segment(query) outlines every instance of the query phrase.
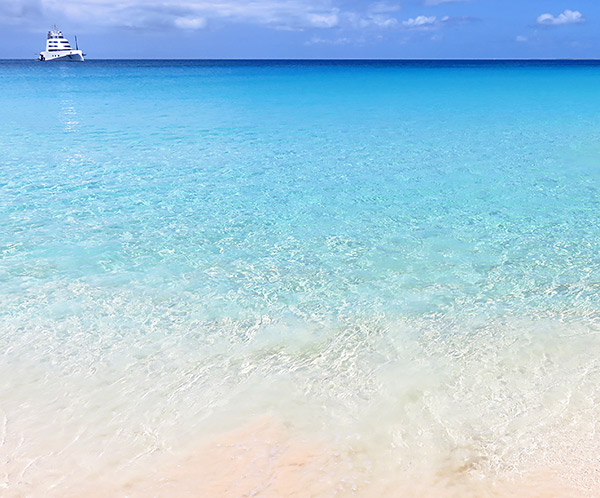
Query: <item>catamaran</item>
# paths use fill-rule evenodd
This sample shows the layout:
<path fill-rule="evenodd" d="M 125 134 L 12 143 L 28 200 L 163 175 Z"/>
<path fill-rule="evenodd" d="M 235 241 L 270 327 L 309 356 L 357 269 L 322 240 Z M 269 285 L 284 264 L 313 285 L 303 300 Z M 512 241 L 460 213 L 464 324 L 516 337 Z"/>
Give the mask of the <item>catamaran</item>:
<path fill-rule="evenodd" d="M 72 49 L 67 39 L 63 35 L 61 31 L 55 26 L 48 32 L 46 46 L 46 50 L 40 53 L 38 60 L 43 61 L 84 61 L 84 53 L 78 48 L 77 39 L 75 36 L 76 48 Z"/>

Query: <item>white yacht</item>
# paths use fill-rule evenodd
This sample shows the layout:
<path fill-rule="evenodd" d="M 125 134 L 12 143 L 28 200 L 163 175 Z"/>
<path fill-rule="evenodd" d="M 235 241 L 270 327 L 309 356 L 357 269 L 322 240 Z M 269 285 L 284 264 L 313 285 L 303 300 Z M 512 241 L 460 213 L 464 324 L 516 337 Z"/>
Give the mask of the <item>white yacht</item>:
<path fill-rule="evenodd" d="M 46 50 L 40 53 L 38 60 L 43 61 L 84 61 L 84 55 L 77 45 L 77 39 L 75 36 L 76 44 L 76 48 L 72 49 L 67 39 L 63 35 L 61 31 L 55 26 L 48 32 L 46 46 Z"/>

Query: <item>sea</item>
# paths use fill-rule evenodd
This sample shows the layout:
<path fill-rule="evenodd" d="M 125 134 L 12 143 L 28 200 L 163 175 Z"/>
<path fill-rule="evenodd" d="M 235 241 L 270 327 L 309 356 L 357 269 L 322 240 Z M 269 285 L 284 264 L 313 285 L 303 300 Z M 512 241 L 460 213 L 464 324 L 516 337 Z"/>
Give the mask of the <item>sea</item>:
<path fill-rule="evenodd" d="M 111 61 L 89 60 L 82 64 L 0 61 L 0 495 L 10 497 L 32 496 L 365 497 L 600 496 L 600 61 Z"/>

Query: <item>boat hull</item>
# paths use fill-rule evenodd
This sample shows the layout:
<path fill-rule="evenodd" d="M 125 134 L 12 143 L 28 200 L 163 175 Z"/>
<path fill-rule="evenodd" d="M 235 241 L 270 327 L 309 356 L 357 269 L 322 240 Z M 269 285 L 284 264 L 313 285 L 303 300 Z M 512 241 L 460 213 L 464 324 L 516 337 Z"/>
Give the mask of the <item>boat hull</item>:
<path fill-rule="evenodd" d="M 84 61 L 84 57 L 81 50 L 70 50 L 66 51 L 48 52 L 49 51 L 41 52 L 39 59 L 41 61 L 63 61 L 80 62 Z"/>

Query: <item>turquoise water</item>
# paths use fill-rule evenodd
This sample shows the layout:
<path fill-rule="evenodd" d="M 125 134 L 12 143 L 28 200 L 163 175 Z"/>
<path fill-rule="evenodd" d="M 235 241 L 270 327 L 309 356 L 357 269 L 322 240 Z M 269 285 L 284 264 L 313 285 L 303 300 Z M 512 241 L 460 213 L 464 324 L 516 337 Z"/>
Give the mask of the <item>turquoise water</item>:
<path fill-rule="evenodd" d="M 434 474 L 469 463 L 469 472 L 491 478 L 542 462 L 571 468 L 571 480 L 580 484 L 599 442 L 600 320 L 600 64 L 568 62 L 241 62 L 91 61 L 82 65 L 0 62 L 0 318 L 0 393 L 8 467 L 6 487 L 32 491 L 56 478 L 56 455 L 111 472 L 138 456 L 164 452 L 221 426 L 233 427 L 267 413 L 306 433 L 334 434 L 343 447 L 361 436 L 367 454 L 387 452 L 400 469 L 425 467 Z"/>

